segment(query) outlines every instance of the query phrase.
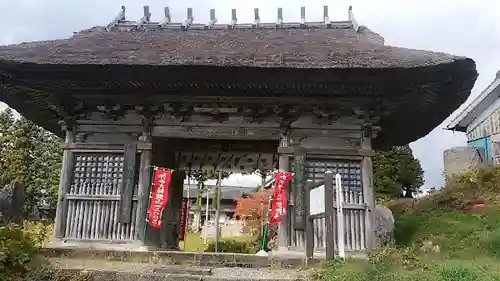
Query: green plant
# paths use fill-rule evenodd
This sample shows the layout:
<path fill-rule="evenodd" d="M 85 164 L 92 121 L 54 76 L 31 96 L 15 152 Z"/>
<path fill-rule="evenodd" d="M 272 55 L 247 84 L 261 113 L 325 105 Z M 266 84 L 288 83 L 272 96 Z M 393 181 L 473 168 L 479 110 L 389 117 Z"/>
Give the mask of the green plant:
<path fill-rule="evenodd" d="M 219 243 L 219 252 L 236 253 L 240 253 L 249 254 L 254 253 L 257 251 L 257 247 L 255 242 L 254 241 L 250 241 L 230 239 L 224 239 L 226 240 L 221 240 Z M 215 242 L 210 242 L 205 249 L 205 252 L 215 252 Z"/>
<path fill-rule="evenodd" d="M 10 280 L 17 276 L 21 275 L 27 271 L 37 252 L 36 244 L 28 234 L 27 236 L 21 227 L 13 224 L 10 224 L 5 226 L 0 227 L 0 280 Z"/>
<path fill-rule="evenodd" d="M 42 247 L 46 245 L 50 240 L 52 238 L 53 226 L 52 224 L 43 222 L 24 221 L 22 227 L 23 231 L 27 237 L 31 239 L 36 247 Z"/>

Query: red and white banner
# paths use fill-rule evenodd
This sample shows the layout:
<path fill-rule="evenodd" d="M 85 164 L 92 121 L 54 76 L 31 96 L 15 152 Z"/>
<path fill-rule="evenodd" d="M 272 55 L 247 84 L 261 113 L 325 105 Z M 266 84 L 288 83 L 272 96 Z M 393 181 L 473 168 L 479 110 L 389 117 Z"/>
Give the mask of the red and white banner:
<path fill-rule="evenodd" d="M 162 213 L 166 206 L 168 202 L 168 190 L 172 175 L 173 171 L 168 169 L 162 168 L 157 168 L 154 173 L 153 178 L 152 188 L 148 216 L 148 221 L 149 225 L 153 228 L 161 228 L 162 224 Z"/>
<path fill-rule="evenodd" d="M 270 224 L 279 223 L 284 215 L 286 214 L 287 204 L 286 184 L 292 179 L 292 174 L 287 172 L 280 171 L 275 175 L 275 179 L 273 195 L 271 205 L 271 215 L 269 221 Z"/>
<path fill-rule="evenodd" d="M 182 207 L 182 209 L 180 213 L 180 226 L 179 241 L 184 241 L 187 226 L 188 218 L 188 198 L 183 198 Z"/>

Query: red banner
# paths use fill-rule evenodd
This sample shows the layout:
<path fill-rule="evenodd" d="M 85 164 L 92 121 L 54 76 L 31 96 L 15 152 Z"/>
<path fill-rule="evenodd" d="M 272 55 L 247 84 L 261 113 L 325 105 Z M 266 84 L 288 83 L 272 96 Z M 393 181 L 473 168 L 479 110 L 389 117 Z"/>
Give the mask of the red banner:
<path fill-rule="evenodd" d="M 168 189 L 173 171 L 168 169 L 162 168 L 157 168 L 154 173 L 153 178 L 152 188 L 150 201 L 150 205 L 148 215 L 148 221 L 149 225 L 153 228 L 161 228 L 162 224 L 162 213 L 168 202 Z"/>
<path fill-rule="evenodd" d="M 286 213 L 287 203 L 286 185 L 292 178 L 292 174 L 287 172 L 279 172 L 275 175 L 275 179 L 273 195 L 271 205 L 271 216 L 268 222 L 271 224 L 280 222 L 282 218 Z"/>
<path fill-rule="evenodd" d="M 180 213 L 180 226 L 179 241 L 184 241 L 187 226 L 188 218 L 188 198 L 183 198 L 182 207 L 182 209 Z"/>

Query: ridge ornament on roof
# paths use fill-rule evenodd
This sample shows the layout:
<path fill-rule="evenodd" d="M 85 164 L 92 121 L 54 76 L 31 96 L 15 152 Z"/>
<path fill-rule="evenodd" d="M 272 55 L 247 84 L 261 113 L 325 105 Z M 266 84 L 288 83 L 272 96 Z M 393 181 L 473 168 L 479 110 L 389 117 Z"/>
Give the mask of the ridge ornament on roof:
<path fill-rule="evenodd" d="M 352 6 L 349 6 L 348 13 L 348 21 L 330 21 L 328 13 L 328 6 L 323 7 L 323 22 L 306 22 L 306 8 L 301 6 L 300 13 L 301 18 L 299 22 L 284 22 L 283 17 L 283 10 L 281 7 L 277 8 L 277 19 L 275 23 L 260 23 L 259 8 L 254 8 L 254 19 L 253 23 L 238 23 L 237 18 L 236 9 L 231 9 L 231 22 L 228 24 L 217 24 L 217 19 L 215 13 L 215 9 L 210 9 L 210 21 L 206 24 L 200 24 L 194 23 L 193 8 L 187 8 L 187 14 L 186 19 L 182 22 L 172 22 L 169 6 L 164 8 L 164 19 L 160 22 L 151 21 L 151 14 L 149 11 L 149 6 L 144 6 L 144 16 L 138 21 L 133 21 L 127 20 L 125 15 L 126 9 L 123 5 L 120 11 L 116 17 L 107 25 L 106 30 L 111 31 L 117 29 L 177 29 L 181 30 L 196 29 L 202 29 L 206 30 L 211 29 L 243 29 L 254 28 L 265 29 L 288 28 L 329 28 L 352 29 L 357 32 L 359 31 L 359 26 L 353 15 Z"/>

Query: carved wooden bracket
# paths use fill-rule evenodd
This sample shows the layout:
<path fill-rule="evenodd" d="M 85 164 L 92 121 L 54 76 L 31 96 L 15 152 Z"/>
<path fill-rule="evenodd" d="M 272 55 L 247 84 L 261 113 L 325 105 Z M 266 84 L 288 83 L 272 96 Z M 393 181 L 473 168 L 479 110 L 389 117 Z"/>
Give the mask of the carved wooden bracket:
<path fill-rule="evenodd" d="M 84 132 L 78 132 L 75 137 L 75 141 L 78 142 L 85 142 L 85 140 L 86 140 L 88 136 L 92 135 L 94 133 Z"/>
<path fill-rule="evenodd" d="M 272 113 L 271 109 L 266 107 L 258 106 L 254 106 L 243 109 L 243 117 L 246 122 L 251 123 L 257 123 L 259 124 L 264 122 Z"/>
<path fill-rule="evenodd" d="M 361 146 L 361 140 L 348 139 L 344 139 L 345 143 L 349 145 L 350 147 L 357 148 Z"/>
<path fill-rule="evenodd" d="M 366 109 L 354 108 L 355 115 L 356 115 L 358 119 L 363 120 L 363 128 L 368 126 L 372 126 L 376 124 L 380 121 L 380 114 L 381 112 L 378 107 L 376 108 L 368 108 Z"/>
<path fill-rule="evenodd" d="M 189 104 L 171 103 L 170 103 L 163 105 L 165 113 L 173 118 L 178 120 L 182 122 L 185 122 L 190 120 L 193 113 L 194 107 L 194 106 Z"/>
<path fill-rule="evenodd" d="M 341 117 L 341 114 L 333 110 L 327 108 L 323 108 L 317 107 L 313 109 L 314 121 L 316 124 L 327 125 L 331 125 Z"/>
<path fill-rule="evenodd" d="M 202 112 L 199 112 L 200 114 L 205 115 L 211 117 L 211 121 L 221 123 L 229 120 L 229 116 L 230 117 L 232 112 L 230 107 L 229 105 L 213 104 L 212 106 L 208 107 L 203 107 L 201 108 Z M 196 110 L 199 111 L 199 109 Z"/>
<path fill-rule="evenodd" d="M 51 97 L 48 104 L 49 109 L 55 113 L 60 119 L 59 123 L 62 127 L 62 131 L 71 130 L 75 125 L 77 119 L 85 118 L 87 114 L 82 101 L 67 98 L 63 98 Z"/>
<path fill-rule="evenodd" d="M 97 105 L 97 110 L 100 112 L 103 117 L 103 118 L 110 119 L 115 121 L 123 117 L 125 113 L 125 109 L 122 105 L 118 104 L 110 105 L 112 104 L 105 104 L 101 105 Z"/>
<path fill-rule="evenodd" d="M 76 124 L 76 118 L 72 117 L 66 117 L 68 118 L 64 118 L 58 122 L 61 127 L 61 130 L 64 132 L 68 131 L 72 131 L 74 128 Z"/>
<path fill-rule="evenodd" d="M 280 128 L 287 128 L 291 125 L 290 124 L 296 121 L 297 121 L 300 116 L 300 112 L 298 108 L 296 107 L 281 106 L 277 106 L 273 108 L 273 112 L 279 117 L 280 121 Z"/>
<path fill-rule="evenodd" d="M 141 105 L 136 105 L 134 108 L 141 117 L 142 124 L 148 127 L 152 126 L 154 122 L 158 115 L 159 115 L 164 111 L 163 107 L 156 105 L 143 104 Z"/>

